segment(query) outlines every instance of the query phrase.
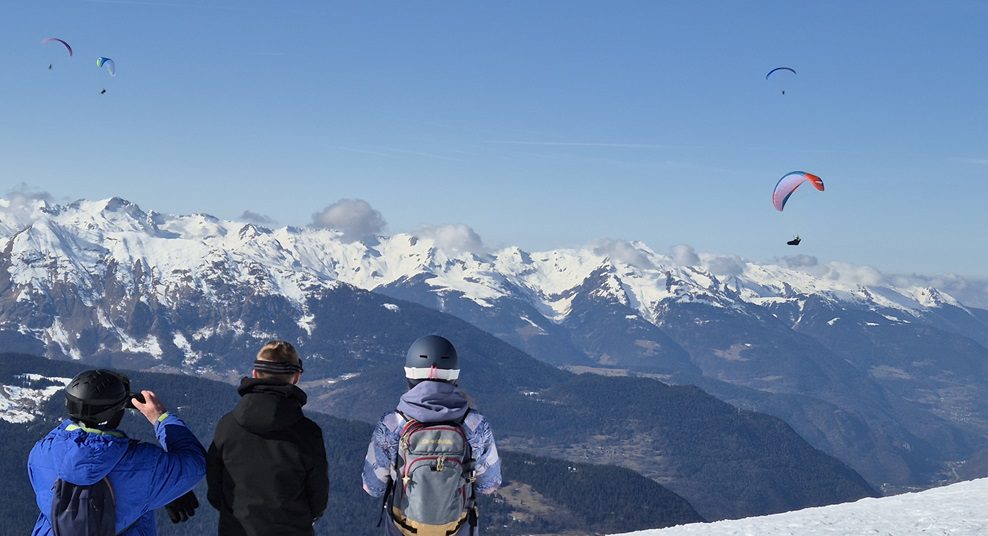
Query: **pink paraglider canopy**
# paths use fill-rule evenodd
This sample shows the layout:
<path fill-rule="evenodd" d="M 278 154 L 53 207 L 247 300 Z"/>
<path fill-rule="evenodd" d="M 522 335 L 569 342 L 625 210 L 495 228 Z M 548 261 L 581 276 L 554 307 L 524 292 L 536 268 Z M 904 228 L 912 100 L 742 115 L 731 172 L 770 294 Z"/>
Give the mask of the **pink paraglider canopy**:
<path fill-rule="evenodd" d="M 798 187 L 805 182 L 810 182 L 818 191 L 824 191 L 824 184 L 821 178 L 815 175 L 802 171 L 793 171 L 783 176 L 778 182 L 773 191 L 772 200 L 773 204 L 778 211 L 782 211 L 789 198 Z"/>

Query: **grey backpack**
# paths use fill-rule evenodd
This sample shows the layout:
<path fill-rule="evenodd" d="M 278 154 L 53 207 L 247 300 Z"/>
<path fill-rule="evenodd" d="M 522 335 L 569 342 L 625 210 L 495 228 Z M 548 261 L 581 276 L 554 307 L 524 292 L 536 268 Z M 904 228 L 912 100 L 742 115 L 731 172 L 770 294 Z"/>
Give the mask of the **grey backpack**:
<path fill-rule="evenodd" d="M 405 536 L 447 536 L 455 534 L 469 520 L 472 529 L 477 521 L 474 500 L 474 474 L 471 448 L 462 427 L 462 422 L 426 423 L 411 420 L 403 427 L 395 464 L 395 471 L 398 476 L 391 493 L 390 514 L 396 527 Z"/>

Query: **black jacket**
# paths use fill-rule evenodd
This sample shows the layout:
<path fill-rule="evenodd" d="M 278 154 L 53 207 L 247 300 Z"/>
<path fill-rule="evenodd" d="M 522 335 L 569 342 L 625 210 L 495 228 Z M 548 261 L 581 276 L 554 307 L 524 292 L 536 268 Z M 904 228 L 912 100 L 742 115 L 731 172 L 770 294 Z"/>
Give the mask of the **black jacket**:
<path fill-rule="evenodd" d="M 328 500 L 328 481 L 326 453 L 321 430 L 314 422 L 303 416 L 302 407 L 306 402 L 306 394 L 296 386 L 269 380 L 243 378 L 239 390 L 242 398 L 234 410 L 220 419 L 207 456 L 208 501 L 220 512 L 219 535 L 281 536 L 313 534 L 312 523 L 325 512 Z"/>

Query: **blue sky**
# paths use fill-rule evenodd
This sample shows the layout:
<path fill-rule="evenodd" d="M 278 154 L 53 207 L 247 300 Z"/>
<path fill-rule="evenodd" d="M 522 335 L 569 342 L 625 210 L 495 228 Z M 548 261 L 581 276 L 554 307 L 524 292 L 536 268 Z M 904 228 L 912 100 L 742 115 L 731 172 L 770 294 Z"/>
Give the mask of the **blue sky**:
<path fill-rule="evenodd" d="M 951 273 L 988 278 L 988 105 L 988 69 L 983 68 L 988 42 L 988 1 L 755 2 L 531 0 L 475 2 L 292 2 L 153 0 L 3 1 L 0 22 L 0 182 L 8 190 L 22 186 L 63 199 L 121 196 L 160 212 L 204 212 L 231 219 L 250 209 L 285 224 L 308 225 L 314 214 L 341 198 L 364 199 L 383 214 L 389 233 L 448 223 L 466 223 L 491 246 L 514 244 L 533 250 L 586 244 L 600 237 L 642 240 L 661 252 L 684 242 L 701 251 L 737 254 L 757 261 L 794 253 L 783 243 L 797 232 L 805 239 L 798 252 L 821 258 L 871 265 L 889 273 Z M 781 175 L 797 168 L 822 176 L 828 191 L 799 190 L 781 215 L 771 207 L 770 191 Z M 69 60 L 56 46 L 39 44 L 48 35 L 72 42 L 77 55 Z M 115 58 L 119 75 L 111 78 L 94 66 L 98 55 Z M 799 75 L 765 81 L 766 71 L 780 65 L 793 66 Z"/>

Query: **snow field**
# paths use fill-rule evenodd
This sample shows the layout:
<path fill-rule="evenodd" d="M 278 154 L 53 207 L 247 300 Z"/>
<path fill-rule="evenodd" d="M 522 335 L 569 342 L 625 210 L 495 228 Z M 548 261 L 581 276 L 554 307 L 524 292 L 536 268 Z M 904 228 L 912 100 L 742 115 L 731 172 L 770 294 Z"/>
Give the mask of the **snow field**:
<path fill-rule="evenodd" d="M 988 534 L 988 477 L 918 492 L 880 498 L 867 498 L 854 502 L 807 509 L 760 517 L 685 525 L 661 529 L 634 532 L 616 536 L 836 536 L 878 535 L 887 536 L 934 535 L 971 536 Z"/>

